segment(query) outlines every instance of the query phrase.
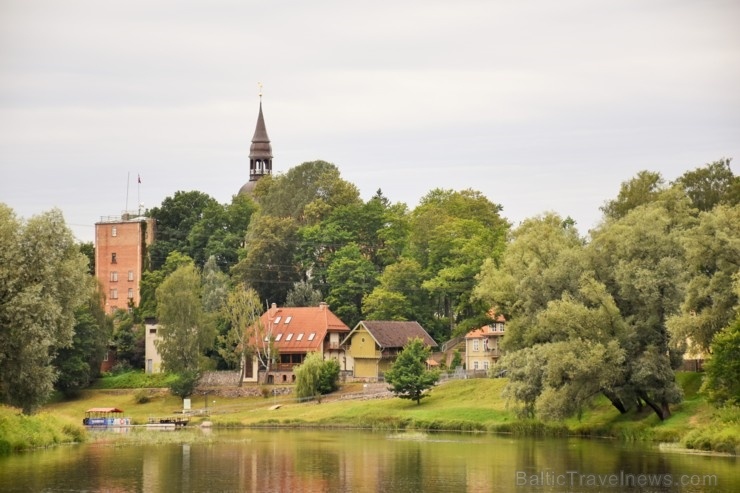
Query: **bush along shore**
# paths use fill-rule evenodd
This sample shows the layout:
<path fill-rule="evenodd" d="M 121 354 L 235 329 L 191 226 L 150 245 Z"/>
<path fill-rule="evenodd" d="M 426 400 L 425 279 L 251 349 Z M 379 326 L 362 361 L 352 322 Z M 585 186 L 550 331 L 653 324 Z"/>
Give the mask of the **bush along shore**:
<path fill-rule="evenodd" d="M 299 401 L 290 393 L 290 387 L 263 387 L 258 396 L 237 397 L 227 388 L 200 389 L 191 399 L 193 415 L 188 429 L 205 423 L 216 428 L 298 428 L 315 427 L 336 428 L 340 427 L 376 430 L 408 430 L 503 433 L 519 436 L 559 437 L 566 436 L 593 437 L 673 443 L 676 447 L 736 455 L 740 454 L 740 407 L 716 408 L 707 403 L 700 391 L 701 374 L 685 373 L 677 375 L 685 394 L 684 402 L 672 407 L 672 417 L 662 422 L 649 411 L 620 414 L 604 399 L 598 399 L 578 416 L 557 422 L 545 422 L 535 419 L 519 419 L 501 395 L 507 379 L 475 379 L 451 381 L 435 387 L 421 405 L 371 390 L 361 384 L 347 384 L 337 393 L 325 396 L 319 401 Z M 145 424 L 149 417 L 170 415 L 182 411 L 182 401 L 163 389 L 132 389 L 108 388 L 103 384 L 96 390 L 84 391 L 78 399 L 50 403 L 36 416 L 22 416 L 18 410 L 0 406 L 0 452 L 6 453 L 68 442 L 84 442 L 90 436 L 81 425 L 85 410 L 92 407 L 120 407 L 136 426 Z M 137 442 L 145 439 L 142 433 L 122 434 L 117 440 Z M 181 435 L 182 440 L 197 440 L 198 433 Z"/>
<path fill-rule="evenodd" d="M 4 455 L 25 450 L 48 447 L 66 443 L 78 443 L 86 441 L 88 436 L 86 431 L 81 424 L 73 424 L 51 414 L 44 412 L 29 416 L 23 414 L 17 409 L 5 406 L 0 406 L 0 455 Z"/>

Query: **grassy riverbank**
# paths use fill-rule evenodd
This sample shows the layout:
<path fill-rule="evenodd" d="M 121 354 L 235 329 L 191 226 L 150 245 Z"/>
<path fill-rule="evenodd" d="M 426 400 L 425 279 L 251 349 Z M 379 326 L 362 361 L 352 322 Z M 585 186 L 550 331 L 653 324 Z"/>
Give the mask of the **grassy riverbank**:
<path fill-rule="evenodd" d="M 209 419 L 215 427 L 346 427 L 397 430 L 439 430 L 508 433 L 521 436 L 564 436 L 569 435 L 678 443 L 686 447 L 736 454 L 740 453 L 740 408 L 717 410 L 710 406 L 698 392 L 701 382 L 701 374 L 679 374 L 686 398 L 682 404 L 673 407 L 673 417 L 661 423 L 651 411 L 621 415 L 604 399 L 598 400 L 578 418 L 571 418 L 563 422 L 546 422 L 517 419 L 500 396 L 506 379 L 478 379 L 454 381 L 439 386 L 420 404 L 396 398 L 374 398 L 370 395 L 363 396 L 363 387 L 358 384 L 345 385 L 340 394 L 325 398 L 320 404 L 315 402 L 299 403 L 289 396 L 236 398 L 193 396 L 192 409 L 203 409 L 208 406 L 209 417 L 193 417 L 193 425 Z M 58 428 L 73 431 L 78 430 L 86 409 L 99 406 L 113 406 L 121 408 L 137 424 L 145 424 L 149 417 L 170 415 L 183 407 L 180 400 L 159 389 L 137 390 L 102 389 L 85 391 L 79 399 L 47 405 L 38 419 L 55 423 Z M 80 438 L 71 433 L 71 439 L 55 438 L 49 443 L 38 440 L 33 441 L 34 446 L 42 446 Z M 4 440 L 5 430 L 0 426 L 0 440 Z M 355 399 L 342 399 L 349 394 L 354 394 Z M 27 420 L 35 418 L 18 417 Z"/>
<path fill-rule="evenodd" d="M 48 413 L 41 413 L 31 416 L 25 416 L 16 409 L 0 405 L 0 455 L 7 454 L 23 450 L 53 446 L 60 444 L 86 441 L 87 433 L 82 424 L 74 424 Z"/>

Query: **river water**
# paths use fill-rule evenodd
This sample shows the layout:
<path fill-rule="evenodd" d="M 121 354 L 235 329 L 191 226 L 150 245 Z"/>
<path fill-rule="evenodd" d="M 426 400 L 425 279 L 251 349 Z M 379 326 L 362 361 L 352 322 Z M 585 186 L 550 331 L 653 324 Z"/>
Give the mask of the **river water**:
<path fill-rule="evenodd" d="M 0 457 L 0 491 L 15 492 L 405 492 L 623 492 L 740 492 L 740 462 L 737 458 L 666 451 L 654 445 L 607 440 L 514 438 L 500 435 L 474 434 L 368 432 L 349 430 L 213 430 L 208 442 L 147 444 L 119 442 L 61 446 L 52 449 Z M 182 433 L 142 431 L 138 433 Z"/>

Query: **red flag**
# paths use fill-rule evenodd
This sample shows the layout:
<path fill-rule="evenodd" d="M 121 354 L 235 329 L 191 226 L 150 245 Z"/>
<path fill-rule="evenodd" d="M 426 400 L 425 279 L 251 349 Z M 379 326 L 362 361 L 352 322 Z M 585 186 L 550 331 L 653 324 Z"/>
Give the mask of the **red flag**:
<path fill-rule="evenodd" d="M 137 175 L 138 180 L 138 184 L 139 184 L 143 183 L 141 182 L 141 178 L 140 175 Z"/>

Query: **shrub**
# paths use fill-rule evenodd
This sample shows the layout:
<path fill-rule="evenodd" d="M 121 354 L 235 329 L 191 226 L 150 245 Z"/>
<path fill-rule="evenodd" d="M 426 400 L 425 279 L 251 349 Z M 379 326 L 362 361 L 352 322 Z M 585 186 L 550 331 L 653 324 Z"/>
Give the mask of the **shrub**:
<path fill-rule="evenodd" d="M 119 375 L 130 372 L 134 370 L 130 363 L 125 360 L 116 363 L 110 370 L 110 375 Z"/>
<path fill-rule="evenodd" d="M 138 391 L 134 394 L 135 403 L 139 404 L 143 404 L 147 403 L 151 401 L 151 398 L 147 390 L 142 389 Z"/>
<path fill-rule="evenodd" d="M 186 371 L 176 376 L 178 377 L 171 382 L 170 381 L 169 387 L 172 394 L 182 398 L 186 398 L 192 395 L 200 377 L 199 371 Z"/>

